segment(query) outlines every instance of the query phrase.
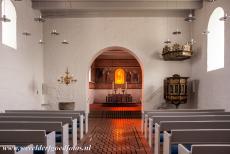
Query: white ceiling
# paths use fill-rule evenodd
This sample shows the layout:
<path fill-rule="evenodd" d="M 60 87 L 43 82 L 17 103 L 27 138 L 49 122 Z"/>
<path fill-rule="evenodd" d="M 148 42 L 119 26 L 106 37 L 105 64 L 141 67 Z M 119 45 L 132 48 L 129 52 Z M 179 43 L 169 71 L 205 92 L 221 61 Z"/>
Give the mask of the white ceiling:
<path fill-rule="evenodd" d="M 191 10 L 198 9 L 202 8 L 203 0 L 32 0 L 32 7 L 35 9 L 41 10 L 43 16 L 48 17 L 72 17 L 77 16 L 75 17 L 108 16 L 150 16 L 156 13 L 160 14 L 159 11 L 172 10 L 181 10 L 186 11 Z"/>

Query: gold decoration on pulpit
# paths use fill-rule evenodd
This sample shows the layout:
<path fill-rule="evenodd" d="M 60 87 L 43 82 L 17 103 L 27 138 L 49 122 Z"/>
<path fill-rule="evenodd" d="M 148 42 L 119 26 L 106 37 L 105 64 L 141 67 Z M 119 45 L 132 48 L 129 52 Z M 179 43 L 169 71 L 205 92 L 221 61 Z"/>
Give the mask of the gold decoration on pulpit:
<path fill-rule="evenodd" d="M 115 75 L 115 84 L 125 84 L 125 73 L 124 69 L 120 68 L 118 68 L 117 70 L 116 68 Z"/>
<path fill-rule="evenodd" d="M 169 103 L 176 105 L 176 108 L 178 108 L 180 104 L 184 104 L 187 103 L 188 94 L 187 89 L 187 83 L 188 77 L 181 77 L 180 75 L 176 74 L 171 77 L 167 77 L 164 81 L 164 98 L 168 104 Z"/>
<path fill-rule="evenodd" d="M 61 76 L 57 81 L 61 84 L 66 84 L 67 85 L 77 82 L 77 79 L 74 79 L 74 76 L 69 74 L 71 73 L 68 71 L 68 67 L 67 69 L 64 76 Z"/>

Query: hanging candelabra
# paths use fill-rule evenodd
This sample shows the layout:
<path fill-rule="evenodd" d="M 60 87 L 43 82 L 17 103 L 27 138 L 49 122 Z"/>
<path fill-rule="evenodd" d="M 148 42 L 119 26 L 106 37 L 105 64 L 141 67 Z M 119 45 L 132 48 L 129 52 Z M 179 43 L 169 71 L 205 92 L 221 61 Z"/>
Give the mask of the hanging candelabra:
<path fill-rule="evenodd" d="M 166 44 L 163 49 L 162 54 L 163 59 L 167 61 L 177 61 L 189 59 L 193 55 L 192 46 L 194 42 L 194 40 L 193 39 L 185 44 L 179 44 L 179 40 L 175 41 L 174 45 L 173 43 L 172 45 L 171 42 L 168 38 L 168 40 L 164 42 Z M 178 21 L 177 22 L 177 28 L 172 34 L 176 36 L 177 37 L 182 34 L 178 27 Z M 188 21 L 194 20 L 194 19 L 193 15 L 189 15 Z M 179 19 L 175 19 L 177 20 Z M 178 7 L 178 4 L 177 5 Z"/>
<path fill-rule="evenodd" d="M 60 77 L 57 81 L 61 84 L 66 84 L 67 85 L 77 82 L 77 79 L 74 79 L 74 76 L 70 75 L 70 72 L 68 71 L 68 67 L 64 75 Z"/>

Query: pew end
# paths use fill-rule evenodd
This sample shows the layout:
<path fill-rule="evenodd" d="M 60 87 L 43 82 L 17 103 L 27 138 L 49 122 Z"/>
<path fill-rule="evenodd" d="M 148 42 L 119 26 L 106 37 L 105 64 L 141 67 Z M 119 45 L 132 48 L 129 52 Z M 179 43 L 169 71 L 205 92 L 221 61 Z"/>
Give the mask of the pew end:
<path fill-rule="evenodd" d="M 148 132 L 148 136 L 149 146 L 152 147 L 152 139 L 153 125 L 153 119 L 149 118 L 149 125 L 148 129 L 149 127 Z M 146 133 L 147 133 L 147 132 L 146 131 Z"/>
<path fill-rule="evenodd" d="M 192 154 L 191 151 L 189 151 L 186 147 L 181 144 L 179 144 L 178 147 L 178 154 Z"/>
<path fill-rule="evenodd" d="M 73 147 L 77 146 L 77 119 L 73 119 L 72 132 L 73 141 L 72 139 L 73 144 L 72 142 Z"/>
<path fill-rule="evenodd" d="M 147 128 L 148 130 L 148 115 L 146 113 L 144 116 L 144 133 L 146 140 L 148 136 L 146 135 L 148 135 L 147 130 L 148 132 Z"/>
<path fill-rule="evenodd" d="M 154 153 L 156 154 L 160 154 L 160 141 L 159 143 L 160 139 L 160 133 L 161 133 L 160 129 L 160 125 L 156 123 L 155 126 L 155 132 L 154 137 L 155 135 L 154 140 Z"/>
<path fill-rule="evenodd" d="M 163 154 L 171 154 L 171 134 L 170 134 L 166 131 L 164 131 L 164 135 L 163 148 Z"/>

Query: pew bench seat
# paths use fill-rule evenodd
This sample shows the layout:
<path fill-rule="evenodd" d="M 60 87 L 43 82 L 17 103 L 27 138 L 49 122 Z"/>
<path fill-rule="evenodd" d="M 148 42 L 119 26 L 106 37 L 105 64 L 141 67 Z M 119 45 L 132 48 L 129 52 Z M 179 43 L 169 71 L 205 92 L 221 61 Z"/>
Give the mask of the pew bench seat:
<path fill-rule="evenodd" d="M 180 143 L 178 148 L 179 154 L 230 154 L 230 145 L 228 144 L 209 144 L 197 145 L 193 145 L 189 148 L 188 148 L 181 144 Z"/>
<path fill-rule="evenodd" d="M 19 147 L 27 147 L 28 145 L 33 147 L 37 146 L 54 147 L 56 146 L 55 141 L 55 132 L 50 132 L 52 133 L 47 134 L 45 130 L 0 130 L 0 145 L 13 145 L 18 148 L 15 149 L 17 150 L 12 150 L 8 151 L 9 153 L 22 154 L 38 154 L 37 152 L 41 153 L 42 154 L 56 154 L 56 152 L 51 150 L 49 151 L 43 151 L 45 150 L 39 151 L 33 151 L 33 149 L 21 150 L 23 149 Z M 6 153 L 8 152 L 3 152 Z"/>
<path fill-rule="evenodd" d="M 165 131 L 164 134 L 163 153 L 164 154 L 178 154 L 177 145 L 182 144 L 188 145 L 188 149 L 193 144 L 230 144 L 230 129 L 215 129 L 217 130 L 211 129 L 192 129 L 190 130 L 172 130 L 171 133 L 169 133 Z M 176 151 L 171 151 L 174 150 Z"/>

